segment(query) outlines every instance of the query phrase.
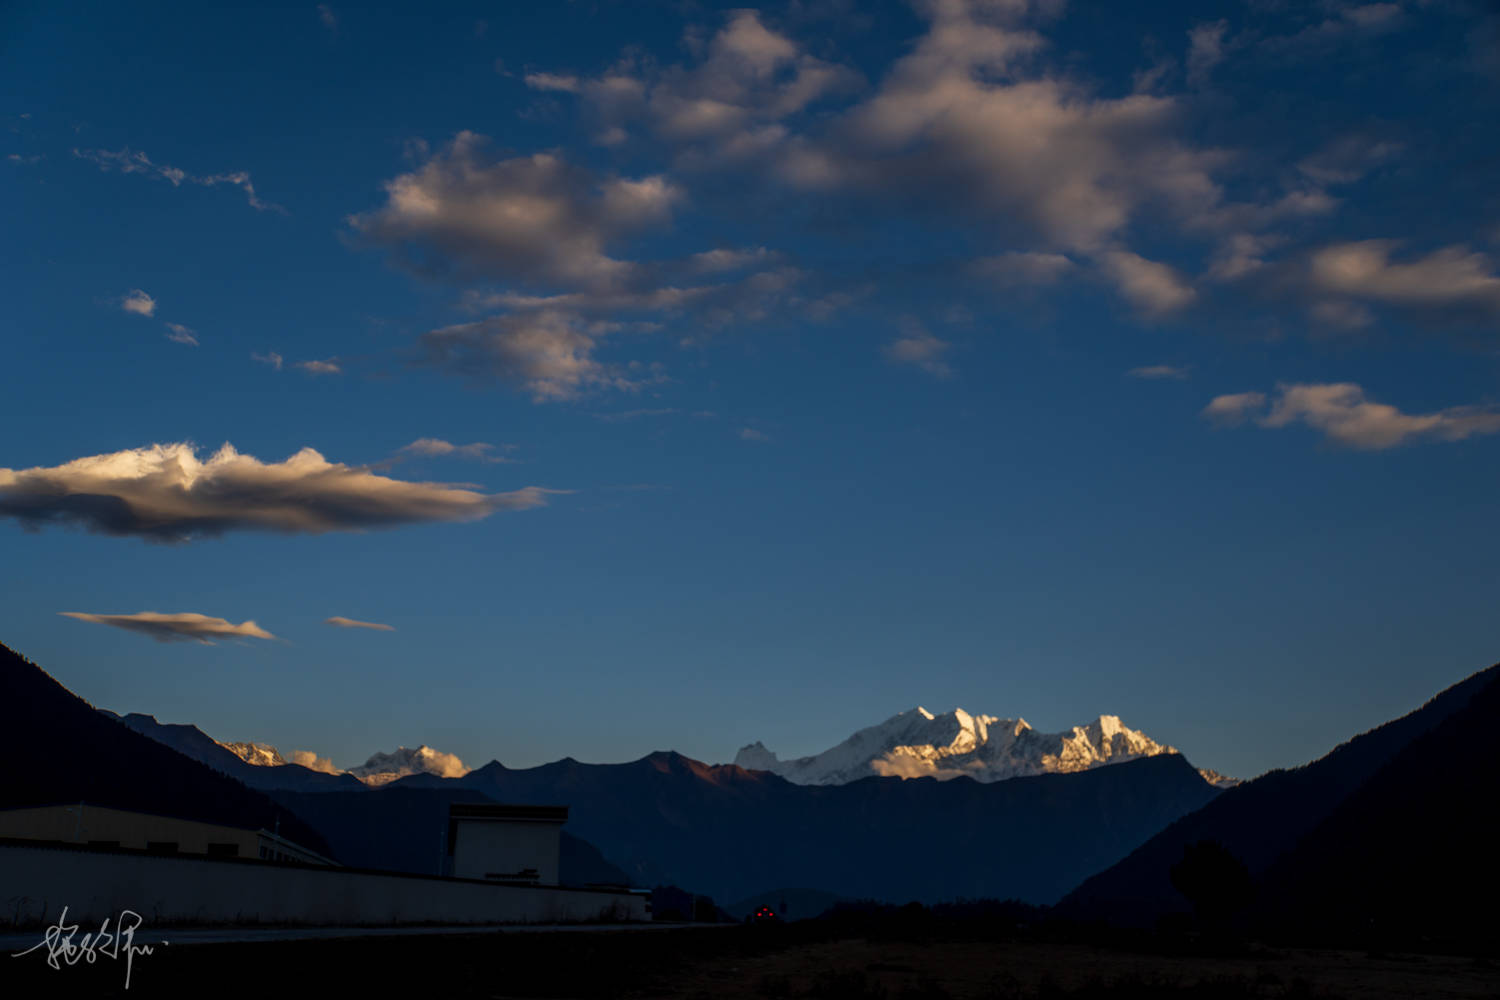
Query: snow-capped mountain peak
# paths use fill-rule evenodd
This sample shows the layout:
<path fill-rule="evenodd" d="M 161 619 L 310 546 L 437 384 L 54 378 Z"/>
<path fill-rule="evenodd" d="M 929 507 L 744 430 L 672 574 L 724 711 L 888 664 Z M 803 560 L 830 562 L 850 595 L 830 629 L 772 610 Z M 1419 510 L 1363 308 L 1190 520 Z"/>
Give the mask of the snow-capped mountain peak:
<path fill-rule="evenodd" d="M 241 742 L 227 743 L 215 741 L 247 763 L 256 766 L 279 766 L 293 763 L 329 774 L 349 774 L 369 786 L 380 786 L 410 775 L 424 773 L 446 778 L 462 777 L 470 771 L 456 755 L 439 751 L 424 744 L 416 748 L 399 747 L 392 753 L 375 753 L 363 764 L 346 770 L 337 768 L 328 760 L 308 751 L 295 751 L 290 762 L 271 744 L 256 742 Z"/>
<path fill-rule="evenodd" d="M 379 786 L 409 775 L 424 773 L 446 778 L 463 777 L 469 770 L 456 755 L 442 752 L 423 744 L 414 749 L 402 747 L 391 753 L 375 753 L 362 765 L 348 769 L 348 773 L 368 785 Z"/>
<path fill-rule="evenodd" d="M 245 742 L 223 743 L 218 743 L 247 763 L 258 766 L 279 766 L 288 763 L 274 746 L 265 743 L 253 742 Z"/>
<path fill-rule="evenodd" d="M 984 783 L 1033 774 L 1081 771 L 1107 764 L 1178 751 L 1126 726 L 1117 715 L 1101 715 L 1092 722 L 1057 733 L 1038 733 L 1023 719 L 971 714 L 960 708 L 937 714 L 918 706 L 858 732 L 820 754 L 784 761 L 758 741 L 741 749 L 733 762 L 744 768 L 771 771 L 794 783 L 826 785 L 841 784 L 871 776 L 952 778 L 965 775 Z M 1216 774 L 1204 778 L 1217 785 L 1231 780 Z"/>

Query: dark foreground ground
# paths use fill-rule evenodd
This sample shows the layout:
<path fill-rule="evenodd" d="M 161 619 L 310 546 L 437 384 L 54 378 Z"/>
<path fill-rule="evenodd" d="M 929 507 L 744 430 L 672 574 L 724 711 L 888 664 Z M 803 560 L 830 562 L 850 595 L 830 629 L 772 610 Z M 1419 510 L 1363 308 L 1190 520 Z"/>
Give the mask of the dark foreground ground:
<path fill-rule="evenodd" d="M 134 958 L 130 990 L 124 990 L 125 961 L 100 956 L 72 967 L 48 968 L 43 952 L 0 959 L 0 997 L 204 997 L 413 998 L 803 998 L 904 1000 L 1074 998 L 1500 998 L 1500 963 L 1485 957 L 1207 943 L 1185 938 L 1101 942 L 1035 939 L 1024 935 L 866 934 L 839 928 L 794 925 L 787 927 L 686 928 L 659 932 L 488 933 L 239 944 L 170 944 Z"/>

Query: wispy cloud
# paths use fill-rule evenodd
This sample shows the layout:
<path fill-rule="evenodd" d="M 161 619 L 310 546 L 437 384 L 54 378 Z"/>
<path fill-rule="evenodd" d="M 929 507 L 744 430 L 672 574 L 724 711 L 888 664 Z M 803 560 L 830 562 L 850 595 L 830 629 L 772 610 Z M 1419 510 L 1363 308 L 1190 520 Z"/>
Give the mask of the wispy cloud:
<path fill-rule="evenodd" d="M 983 257 L 974 261 L 971 267 L 975 274 L 998 286 L 1008 288 L 1019 286 L 1045 286 L 1055 284 L 1075 269 L 1074 262 L 1066 255 L 1054 253 L 1012 251 L 1001 254 Z"/>
<path fill-rule="evenodd" d="M 183 325 L 170 322 L 166 324 L 169 332 L 165 336 L 171 341 L 192 346 L 200 346 L 195 331 Z"/>
<path fill-rule="evenodd" d="M 393 626 L 386 624 L 362 621 L 340 616 L 335 616 L 325 619 L 325 624 L 343 628 L 355 628 L 382 631 L 396 631 Z"/>
<path fill-rule="evenodd" d="M 1269 401 L 1264 394 L 1255 392 L 1216 397 L 1204 410 L 1204 416 L 1221 424 L 1236 425 L 1251 421 L 1264 428 L 1282 428 L 1300 423 L 1321 432 L 1330 442 L 1358 450 L 1382 450 L 1424 440 L 1457 441 L 1474 436 L 1500 433 L 1500 408 L 1489 406 L 1460 406 L 1424 414 L 1407 414 L 1393 406 L 1369 401 L 1362 386 L 1351 383 L 1283 384 L 1277 387 L 1277 396 Z"/>
<path fill-rule="evenodd" d="M 1221 426 L 1237 426 L 1244 423 L 1265 406 L 1267 398 L 1264 393 L 1257 392 L 1217 395 L 1204 409 L 1201 414 L 1210 421 Z"/>
<path fill-rule="evenodd" d="M 599 76 L 583 78 L 567 73 L 529 73 L 524 80 L 532 89 L 577 94 L 597 121 L 596 141 L 603 145 L 617 145 L 634 132 L 647 132 L 681 150 L 680 162 L 693 165 L 775 155 L 793 136 L 787 124 L 828 98 L 853 91 L 863 82 L 859 72 L 812 56 L 791 39 L 767 26 L 758 11 L 743 9 L 728 12 L 725 24 L 706 41 L 694 37 L 690 46 L 699 57 L 692 64 L 656 68 L 619 65 Z"/>
<path fill-rule="evenodd" d="M 1126 372 L 1128 376 L 1141 379 L 1156 380 L 1183 380 L 1188 379 L 1191 371 L 1188 367 L 1160 364 L 1133 368 Z"/>
<path fill-rule="evenodd" d="M 172 613 L 142 612 L 131 614 L 101 614 L 77 612 L 59 612 L 64 616 L 144 634 L 160 642 L 191 641 L 212 645 L 214 639 L 233 639 L 251 637 L 263 639 L 275 639 L 272 634 L 248 620 L 237 625 L 221 618 L 195 613 Z"/>
<path fill-rule="evenodd" d="M 1307 276 L 1308 288 L 1319 304 L 1332 303 L 1374 303 L 1412 310 L 1467 312 L 1493 317 L 1500 316 L 1500 275 L 1488 255 L 1454 244 L 1408 260 L 1393 259 L 1399 240 L 1367 240 L 1326 246 L 1310 255 Z"/>
<path fill-rule="evenodd" d="M 284 362 L 283 356 L 276 352 L 272 351 L 265 354 L 251 353 L 252 360 L 272 366 L 275 370 L 279 371 L 283 368 Z"/>
<path fill-rule="evenodd" d="M 338 27 L 338 19 L 334 11 L 326 4 L 318 4 L 316 8 L 319 18 L 324 27 L 330 31 L 336 31 Z"/>
<path fill-rule="evenodd" d="M 1225 35 L 1228 29 L 1228 21 L 1222 20 L 1198 25 L 1189 31 L 1189 48 L 1186 58 L 1187 74 L 1189 83 L 1195 85 L 1206 83 L 1212 69 L 1225 57 Z"/>
<path fill-rule="evenodd" d="M 615 327 L 611 324 L 590 321 L 564 310 L 542 309 L 508 314 L 427 332 L 420 339 L 427 355 L 423 362 L 451 373 L 479 379 L 496 379 L 524 388 L 538 403 L 575 399 L 592 390 L 607 388 L 633 390 L 656 377 L 649 372 L 601 361 L 595 356 L 601 339 Z"/>
<path fill-rule="evenodd" d="M 95 163 L 104 172 L 116 171 L 126 174 L 139 174 L 168 181 L 176 188 L 185 183 L 209 187 L 223 184 L 239 188 L 245 195 L 250 206 L 261 211 L 271 211 L 285 214 L 285 209 L 278 205 L 263 201 L 258 197 L 248 172 L 238 171 L 207 175 L 193 174 L 178 168 L 153 162 L 146 153 L 127 148 L 116 151 L 97 149 L 73 149 L 73 156 Z"/>
<path fill-rule="evenodd" d="M 676 408 L 643 408 L 614 412 L 597 412 L 592 415 L 597 419 L 607 423 L 624 422 L 649 417 L 674 415 L 679 412 Z"/>
<path fill-rule="evenodd" d="M 744 427 L 739 431 L 738 435 L 741 440 L 750 442 L 765 443 L 771 440 L 770 436 L 758 430 L 748 427 Z"/>
<path fill-rule="evenodd" d="M 316 451 L 307 447 L 280 463 L 264 463 L 225 444 L 206 461 L 200 461 L 192 444 L 165 444 L 78 459 L 56 467 L 19 470 L 0 468 L 0 516 L 15 518 L 31 530 L 53 523 L 76 525 L 95 532 L 167 543 L 217 536 L 229 531 L 252 530 L 315 534 L 425 523 L 476 520 L 501 512 L 544 506 L 550 490 L 534 486 L 495 495 L 441 483 L 403 481 L 376 474 L 368 468 L 328 462 Z"/>
<path fill-rule="evenodd" d="M 308 360 L 295 363 L 295 367 L 314 375 L 331 374 L 339 374 L 343 371 L 335 358 L 320 360 Z"/>
<path fill-rule="evenodd" d="M 420 438 L 397 450 L 397 456 L 418 456 L 431 457 L 450 456 L 475 460 L 491 463 L 505 463 L 511 460 L 503 456 L 491 454 L 498 447 L 488 442 L 475 442 L 464 445 L 457 445 L 441 439 L 431 438 Z"/>
<path fill-rule="evenodd" d="M 1102 256 L 1101 261 L 1104 272 L 1115 284 L 1122 295 L 1148 317 L 1161 317 L 1184 308 L 1195 299 L 1196 293 L 1181 275 L 1169 266 L 1126 251 L 1109 251 Z"/>
<path fill-rule="evenodd" d="M 915 366 L 937 377 L 946 378 L 953 374 L 952 367 L 943 359 L 952 346 L 913 323 L 908 325 L 907 334 L 883 346 L 883 353 L 890 361 Z"/>
<path fill-rule="evenodd" d="M 154 316 L 157 303 L 153 297 L 141 289 L 134 289 L 120 300 L 120 306 L 124 311 L 147 317 Z"/>

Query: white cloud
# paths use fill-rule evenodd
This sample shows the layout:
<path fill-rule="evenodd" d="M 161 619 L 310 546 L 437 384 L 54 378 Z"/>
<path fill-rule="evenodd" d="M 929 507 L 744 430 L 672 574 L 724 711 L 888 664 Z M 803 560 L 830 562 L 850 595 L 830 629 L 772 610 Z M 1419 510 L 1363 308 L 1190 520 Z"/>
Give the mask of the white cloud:
<path fill-rule="evenodd" d="M 1188 31 L 1190 44 L 1186 60 L 1188 82 L 1195 85 L 1206 83 L 1211 71 L 1224 57 L 1224 38 L 1228 28 L 1228 21 L 1222 20 L 1198 25 Z"/>
<path fill-rule="evenodd" d="M 294 750 L 291 756 L 292 763 L 323 773 L 334 774 L 343 773 L 332 762 L 330 758 L 320 757 L 314 751 L 300 750 Z"/>
<path fill-rule="evenodd" d="M 777 255 L 763 246 L 754 248 L 736 249 L 721 248 L 694 254 L 690 259 L 692 269 L 704 273 L 719 273 L 739 270 L 775 260 Z"/>
<path fill-rule="evenodd" d="M 252 360 L 270 365 L 276 370 L 279 371 L 283 368 L 284 360 L 283 356 L 276 352 L 272 351 L 265 354 L 251 353 Z"/>
<path fill-rule="evenodd" d="M 977 259 L 972 265 L 974 272 L 1000 287 L 1031 286 L 1044 286 L 1056 283 L 1075 269 L 1075 263 L 1065 255 L 1053 253 L 1013 251 Z"/>
<path fill-rule="evenodd" d="M 753 428 L 745 427 L 739 431 L 738 435 L 741 440 L 760 443 L 765 443 L 771 440 L 767 434 Z"/>
<path fill-rule="evenodd" d="M 1317 296 L 1337 296 L 1415 309 L 1466 310 L 1493 315 L 1500 314 L 1500 277 L 1488 256 L 1461 245 L 1449 246 L 1404 262 L 1390 259 L 1399 242 L 1394 240 L 1370 240 L 1326 246 L 1310 255 L 1307 279 L 1309 288 Z"/>
<path fill-rule="evenodd" d="M 944 378 L 953 375 L 952 367 L 942 359 L 952 345 L 913 324 L 905 335 L 885 345 L 883 352 L 888 359 L 894 362 L 916 366 L 933 375 Z"/>
<path fill-rule="evenodd" d="M 1101 263 L 1105 273 L 1127 299 L 1147 316 L 1158 317 L 1182 309 L 1195 299 L 1196 294 L 1177 271 L 1166 265 L 1126 251 L 1109 251 L 1102 256 Z"/>
<path fill-rule="evenodd" d="M 544 506 L 549 490 L 531 486 L 508 493 L 488 494 L 441 483 L 401 481 L 376 474 L 363 467 L 328 462 L 316 451 L 307 447 L 280 463 L 264 463 L 225 444 L 206 461 L 200 461 L 190 444 L 167 444 L 81 458 L 56 467 L 16 470 L 0 468 L 0 516 L 15 518 L 32 530 L 53 523 L 77 525 L 95 532 L 170 543 L 220 535 L 227 531 L 254 530 L 316 534 L 432 522 L 477 520 L 498 512 Z"/>
<path fill-rule="evenodd" d="M 1195 150 L 1174 138 L 1179 110 L 1173 99 L 1145 94 L 1100 99 L 1080 85 L 1030 69 L 1046 42 L 1036 33 L 1012 25 L 989 5 L 951 1 L 926 7 L 932 18 L 928 31 L 884 77 L 876 94 L 843 117 L 825 136 L 792 144 L 780 165 L 793 184 L 822 189 L 866 188 L 944 204 L 966 218 L 1024 228 L 1017 236 L 1037 237 L 1056 248 L 1095 254 L 1115 241 L 1144 204 L 1158 202 L 1188 218 L 1219 205 L 1222 193 L 1209 172 L 1226 160 L 1222 153 Z"/>
<path fill-rule="evenodd" d="M 1222 241 L 1216 250 L 1207 273 L 1210 278 L 1217 281 L 1238 281 L 1266 267 L 1265 254 L 1284 242 L 1281 238 L 1273 235 L 1242 232 L 1233 234 Z"/>
<path fill-rule="evenodd" d="M 1404 13 L 1400 3 L 1392 2 L 1372 3 L 1337 3 L 1323 6 L 1333 8 L 1328 17 L 1293 34 L 1266 38 L 1261 44 L 1270 51 L 1288 53 L 1306 52 L 1339 44 L 1351 40 L 1392 31 L 1400 26 Z"/>
<path fill-rule="evenodd" d="M 532 73 L 525 80 L 533 89 L 572 92 L 581 96 L 600 123 L 599 142 L 613 145 L 625 140 L 628 126 L 638 124 L 686 151 L 680 162 L 688 166 L 774 154 L 791 133 L 784 123 L 827 98 L 856 89 L 862 79 L 856 71 L 818 59 L 785 36 L 766 26 L 757 11 L 744 9 L 729 12 L 725 25 L 705 43 L 690 34 L 688 43 L 700 56 L 695 65 L 635 68 L 627 62 L 598 77 L 584 79 L 564 74 Z"/>
<path fill-rule="evenodd" d="M 174 323 L 165 323 L 169 331 L 165 336 L 171 341 L 192 346 L 200 346 L 194 330 L 183 325 Z"/>
<path fill-rule="evenodd" d="M 125 311 L 147 317 L 154 316 L 157 303 L 153 297 L 141 289 L 134 289 L 121 299 L 120 306 Z"/>
<path fill-rule="evenodd" d="M 316 375 L 329 374 L 340 374 L 342 369 L 335 359 L 331 358 L 322 360 L 310 360 L 298 362 L 294 366 L 312 374 Z"/>
<path fill-rule="evenodd" d="M 1266 403 L 1266 395 L 1258 391 L 1216 396 L 1201 412 L 1204 417 L 1217 424 L 1225 426 L 1236 426 L 1244 423 L 1256 412 L 1262 409 Z"/>
<path fill-rule="evenodd" d="M 1399 142 L 1358 134 L 1343 136 L 1328 143 L 1314 154 L 1305 158 L 1297 164 L 1298 170 L 1314 182 L 1327 185 L 1348 184 L 1358 181 L 1372 169 L 1400 153 L 1403 147 Z"/>
<path fill-rule="evenodd" d="M 164 614 L 153 612 L 141 612 L 133 614 L 101 614 L 61 611 L 61 615 L 84 621 L 111 626 L 147 635 L 160 642 L 193 641 L 211 645 L 213 639 L 230 639 L 250 637 L 265 639 L 275 639 L 273 635 L 261 628 L 253 621 L 246 621 L 236 625 L 224 619 L 195 613 Z"/>
<path fill-rule="evenodd" d="M 1205 411 L 1205 416 L 1239 424 L 1253 416 L 1259 427 L 1282 428 L 1298 423 L 1311 427 L 1336 444 L 1360 450 L 1382 450 L 1422 440 L 1458 441 L 1474 436 L 1500 433 L 1500 409 L 1493 407 L 1453 407 L 1426 414 L 1407 414 L 1392 406 L 1370 401 L 1361 386 L 1351 383 L 1324 384 L 1281 384 L 1267 411 L 1266 397 L 1256 392 L 1216 398 Z M 1222 419 L 1232 412 L 1233 420 Z"/>
<path fill-rule="evenodd" d="M 1190 370 L 1186 367 L 1161 364 L 1132 368 L 1126 374 L 1131 377 L 1150 380 L 1184 380 L 1189 378 Z"/>
<path fill-rule="evenodd" d="M 382 631 L 395 631 L 393 626 L 386 624 L 362 621 L 340 616 L 335 616 L 325 619 L 325 624 L 343 628 L 355 628 Z"/>
<path fill-rule="evenodd" d="M 239 171 L 210 175 L 196 175 L 168 165 L 154 163 L 144 152 L 132 151 L 128 147 L 118 151 L 73 149 L 74 156 L 94 163 L 106 172 L 114 170 L 127 174 L 140 174 L 166 180 L 176 188 L 185 183 L 209 187 L 224 184 L 239 188 L 246 196 L 250 207 L 284 213 L 286 209 L 259 199 L 248 172 Z"/>
<path fill-rule="evenodd" d="M 1345 300 L 1324 300 L 1312 303 L 1309 310 L 1314 319 L 1323 324 L 1349 330 L 1361 329 L 1375 323 L 1375 317 L 1371 310 L 1362 304 Z"/>
<path fill-rule="evenodd" d="M 441 439 L 429 438 L 420 438 L 398 449 L 397 455 L 412 455 L 428 457 L 453 456 L 493 463 L 502 463 L 510 461 L 504 457 L 490 454 L 497 446 L 484 442 L 476 442 L 464 445 L 457 445 Z"/>
<path fill-rule="evenodd" d="M 630 232 L 667 221 L 682 192 L 661 175 L 641 178 L 598 177 L 549 153 L 497 161 L 486 154 L 486 138 L 466 130 L 416 170 L 386 182 L 387 203 L 374 211 L 349 217 L 349 225 L 371 242 L 394 250 L 403 264 L 422 273 L 515 280 L 535 285 L 604 288 L 624 283 L 632 275 L 632 263 L 610 256 L 607 246 Z"/>
<path fill-rule="evenodd" d="M 560 310 L 544 309 L 514 313 L 430 331 L 421 337 L 428 363 L 455 374 L 481 378 L 494 378 L 522 387 L 538 402 L 574 399 L 595 388 L 636 389 L 643 380 L 628 367 L 603 363 L 594 357 L 600 338 L 610 330 L 610 324 L 589 323 L 577 315 Z"/>
<path fill-rule="evenodd" d="M 577 76 L 542 72 L 525 74 L 524 81 L 529 88 L 544 91 L 554 91 L 576 93 L 580 90 L 580 82 Z"/>

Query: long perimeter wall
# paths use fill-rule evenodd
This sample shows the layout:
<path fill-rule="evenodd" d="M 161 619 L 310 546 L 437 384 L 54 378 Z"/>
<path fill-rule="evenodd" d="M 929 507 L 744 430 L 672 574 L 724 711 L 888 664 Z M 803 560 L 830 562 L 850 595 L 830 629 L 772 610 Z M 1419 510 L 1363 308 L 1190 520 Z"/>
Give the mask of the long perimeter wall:
<path fill-rule="evenodd" d="M 647 920 L 647 901 L 638 894 L 566 888 L 498 885 L 483 882 L 333 868 L 84 849 L 48 844 L 25 845 L 12 841 L 0 845 L 0 924 L 44 925 L 55 920 L 66 905 L 69 923 L 94 924 L 128 909 L 140 914 L 146 924 L 241 923 L 320 925 L 464 924 Z"/>

